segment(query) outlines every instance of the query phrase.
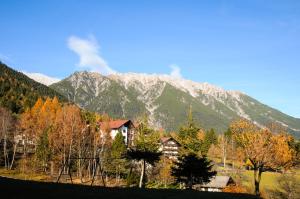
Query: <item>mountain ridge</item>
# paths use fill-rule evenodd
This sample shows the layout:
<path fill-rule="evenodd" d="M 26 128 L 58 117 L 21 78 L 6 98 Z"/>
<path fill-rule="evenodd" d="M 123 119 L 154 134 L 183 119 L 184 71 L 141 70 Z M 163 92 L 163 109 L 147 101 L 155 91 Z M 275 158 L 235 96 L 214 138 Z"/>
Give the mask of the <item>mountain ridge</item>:
<path fill-rule="evenodd" d="M 76 103 L 83 108 L 101 113 L 105 112 L 117 118 L 128 118 L 133 119 L 144 113 L 148 114 L 151 122 L 154 126 L 168 130 L 176 130 L 185 120 L 188 107 L 192 105 L 195 120 L 206 128 L 215 128 L 220 131 L 225 130 L 231 121 L 241 117 L 251 120 L 259 126 L 263 126 L 271 122 L 276 122 L 288 128 L 290 132 L 296 135 L 300 134 L 300 119 L 289 116 L 275 109 L 270 107 L 239 91 L 228 91 L 220 87 L 207 83 L 201 83 L 179 78 L 175 78 L 168 75 L 129 73 L 118 73 L 106 76 L 93 72 L 82 71 L 76 72 L 61 81 L 50 86 L 52 88 Z"/>

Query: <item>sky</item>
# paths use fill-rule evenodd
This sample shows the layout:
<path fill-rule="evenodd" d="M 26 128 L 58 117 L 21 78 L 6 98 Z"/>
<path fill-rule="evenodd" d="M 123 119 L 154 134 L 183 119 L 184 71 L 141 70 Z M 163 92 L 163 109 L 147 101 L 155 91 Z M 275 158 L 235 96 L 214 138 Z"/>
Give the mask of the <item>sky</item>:
<path fill-rule="evenodd" d="M 122 73 L 126 72 L 168 74 L 199 82 L 207 82 L 231 90 L 239 90 L 264 103 L 294 117 L 300 118 L 300 9 L 300 1 L 280 0 L 250 0 L 233 0 L 229 1 L 221 0 L 186 1 L 167 0 L 161 1 L 105 0 L 61 0 L 27 1 L 11 0 L 0 2 L 0 60 L 17 70 L 21 71 L 41 73 L 52 77 L 65 78 L 75 71 L 82 70 L 97 71 L 105 75 L 117 72 Z"/>

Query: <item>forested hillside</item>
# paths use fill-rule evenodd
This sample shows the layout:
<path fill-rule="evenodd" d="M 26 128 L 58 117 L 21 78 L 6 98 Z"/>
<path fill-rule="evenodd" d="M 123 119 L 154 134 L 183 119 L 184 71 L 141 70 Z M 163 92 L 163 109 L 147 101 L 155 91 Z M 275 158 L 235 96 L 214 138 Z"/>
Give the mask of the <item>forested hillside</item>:
<path fill-rule="evenodd" d="M 52 97 L 57 96 L 60 101 L 67 101 L 63 96 L 52 89 L 29 78 L 25 75 L 12 69 L 0 61 L 0 106 L 6 107 L 10 110 L 15 113 L 20 113 L 24 111 L 27 107 L 32 107 L 39 97 L 45 98 L 48 97 Z"/>

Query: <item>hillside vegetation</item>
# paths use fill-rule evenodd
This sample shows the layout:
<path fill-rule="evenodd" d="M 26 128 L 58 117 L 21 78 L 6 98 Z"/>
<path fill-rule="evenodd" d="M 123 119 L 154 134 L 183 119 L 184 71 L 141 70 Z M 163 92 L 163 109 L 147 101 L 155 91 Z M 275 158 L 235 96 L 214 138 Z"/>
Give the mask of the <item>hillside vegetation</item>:
<path fill-rule="evenodd" d="M 44 98 L 57 96 L 60 101 L 66 101 L 66 98 L 52 89 L 31 79 L 22 73 L 14 70 L 10 68 L 6 65 L 0 61 L 0 106 L 5 107 L 12 111 L 14 113 L 20 113 L 24 111 L 27 107 L 32 107 L 39 97 Z"/>

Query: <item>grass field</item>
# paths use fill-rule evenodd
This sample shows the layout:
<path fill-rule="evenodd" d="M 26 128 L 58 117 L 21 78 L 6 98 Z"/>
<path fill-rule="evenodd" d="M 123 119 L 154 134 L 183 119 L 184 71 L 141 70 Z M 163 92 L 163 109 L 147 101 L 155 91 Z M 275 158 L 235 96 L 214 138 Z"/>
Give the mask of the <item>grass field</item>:
<path fill-rule="evenodd" d="M 269 172 L 263 172 L 261 181 L 260 188 L 263 191 L 271 190 L 275 190 L 278 188 L 277 179 L 282 175 L 281 173 Z M 242 173 L 242 174 L 245 180 L 243 181 L 243 185 L 244 185 L 250 189 L 253 189 L 253 171 L 246 171 Z M 300 181 L 300 170 L 296 170 L 298 171 L 294 171 L 295 173 L 296 178 Z"/>
<path fill-rule="evenodd" d="M 47 175 L 40 174 L 34 173 L 23 173 L 18 170 L 9 170 L 1 168 L 0 171 L 0 176 L 11 178 L 13 178 L 23 180 L 43 181 L 51 181 L 50 177 Z"/>
<path fill-rule="evenodd" d="M 278 187 L 277 179 L 282 175 L 281 173 L 271 172 L 263 172 L 261 181 L 260 185 L 260 189 L 262 192 L 266 192 L 269 190 L 276 190 Z M 241 172 L 239 177 L 242 177 L 242 180 L 241 184 L 246 187 L 247 187 L 247 191 L 248 189 L 250 194 L 254 192 L 254 182 L 253 171 L 251 170 L 246 170 Z M 218 163 L 219 166 L 215 167 L 219 170 L 223 170 L 225 169 L 221 166 L 222 160 L 219 158 L 213 158 L 214 162 Z M 289 171 L 294 173 L 296 178 L 300 183 L 300 168 L 298 168 L 291 171 Z M 234 173 L 230 173 L 228 174 L 219 174 L 222 175 L 229 175 L 235 178 L 236 177 Z M 239 167 L 243 166 L 242 165 L 235 163 L 235 166 Z M 232 163 L 229 160 L 228 163 Z"/>
<path fill-rule="evenodd" d="M 263 190 L 272 189 L 272 190 L 276 189 L 277 185 L 277 178 L 283 174 L 271 172 L 265 172 L 262 174 L 261 185 L 260 183 L 261 190 Z M 243 184 L 248 187 L 253 187 L 253 171 L 246 171 L 242 174 L 246 177 L 247 181 L 243 181 L 245 182 Z"/>
<path fill-rule="evenodd" d="M 81 185 L 61 184 L 43 182 L 27 181 L 5 178 L 0 176 L 0 196 L 8 196 L 5 198 L 17 199 L 22 198 L 28 198 L 32 199 L 39 198 L 47 199 L 54 198 L 61 198 L 66 199 L 70 198 L 74 199 L 81 198 L 86 198 L 91 199 L 96 198 L 121 199 L 119 198 L 142 199 L 180 199 L 178 198 L 191 199 L 200 198 L 207 199 L 222 199 L 226 198 L 231 199 L 246 199 L 257 198 L 253 195 L 241 194 L 219 193 L 203 192 L 188 190 L 162 189 L 148 189 L 126 188 L 115 188 L 93 187 Z"/>

